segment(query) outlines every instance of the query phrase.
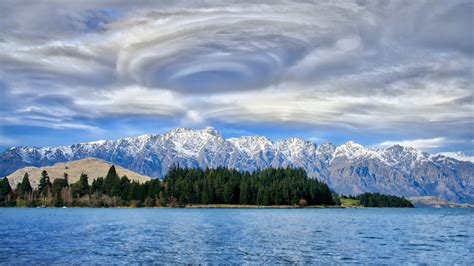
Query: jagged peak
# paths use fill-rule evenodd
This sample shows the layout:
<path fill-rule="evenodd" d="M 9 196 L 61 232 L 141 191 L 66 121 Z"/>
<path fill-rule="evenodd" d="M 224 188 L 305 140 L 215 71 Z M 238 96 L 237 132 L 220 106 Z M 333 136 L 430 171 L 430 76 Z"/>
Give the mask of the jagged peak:
<path fill-rule="evenodd" d="M 211 126 L 210 126 L 206 127 L 206 128 L 201 131 L 203 131 L 209 134 L 216 136 L 221 136 L 220 132 L 215 128 Z"/>
<path fill-rule="evenodd" d="M 338 148 L 342 148 L 359 149 L 369 149 L 367 148 L 362 145 L 351 140 L 343 144 L 338 147 Z"/>
<path fill-rule="evenodd" d="M 207 134 L 215 136 L 222 137 L 222 136 L 216 128 L 209 126 L 203 129 L 194 129 L 183 127 L 176 128 L 172 129 L 166 133 L 165 134 L 165 135 L 184 134 L 182 133 L 189 134 Z"/>
<path fill-rule="evenodd" d="M 323 148 L 327 147 L 331 147 L 335 148 L 336 146 L 332 143 L 328 141 L 325 142 L 319 145 L 319 147 L 323 147 Z"/>
<path fill-rule="evenodd" d="M 317 152 L 320 153 L 333 153 L 335 151 L 336 147 L 335 145 L 330 142 L 327 142 L 323 143 L 317 147 Z"/>
<path fill-rule="evenodd" d="M 133 137 L 129 137 L 121 139 L 119 140 L 134 141 L 147 141 L 152 138 L 158 136 L 157 134 L 144 134 L 142 135 L 141 135 Z"/>
<path fill-rule="evenodd" d="M 311 143 L 311 149 L 316 148 L 317 154 L 328 154 L 333 158 L 343 156 L 350 158 L 378 158 L 382 161 L 386 161 L 392 164 L 401 160 L 414 160 L 418 161 L 431 160 L 439 160 L 440 156 L 460 161 L 474 162 L 474 156 L 467 156 L 461 152 L 454 152 L 440 153 L 431 155 L 422 151 L 412 147 L 402 146 L 397 144 L 386 148 L 376 148 L 366 147 L 353 141 L 349 141 L 337 147 L 330 142 L 326 142 L 318 146 L 310 141 L 295 137 L 274 141 L 264 136 L 246 136 L 226 139 L 231 143 L 241 148 L 250 147 L 254 149 L 258 147 L 262 148 L 266 147 L 278 150 L 309 148 Z M 194 129 L 183 127 L 172 129 L 163 135 L 153 134 L 147 134 L 114 140 L 101 140 L 75 144 L 68 146 L 44 147 L 18 146 L 12 147 L 5 151 L 13 152 L 17 152 L 24 157 L 36 156 L 38 153 L 42 156 L 48 156 L 58 151 L 68 156 L 81 146 L 85 149 L 93 149 L 98 146 L 122 143 L 126 144 L 129 142 L 135 146 L 147 143 L 150 139 L 158 137 L 165 141 L 170 138 L 174 138 L 172 141 L 178 143 L 186 141 L 191 138 L 201 138 L 206 141 L 211 141 L 216 138 L 210 136 L 218 136 L 223 142 L 225 140 L 215 127 L 210 126 L 202 129 Z M 188 133 L 183 135 L 180 133 Z"/>
<path fill-rule="evenodd" d="M 248 140 L 246 141 L 250 140 L 261 141 L 266 141 L 273 142 L 270 139 L 264 136 L 242 136 L 238 138 L 233 138 L 231 139 L 238 140 Z"/>
<path fill-rule="evenodd" d="M 391 154 L 396 154 L 397 156 L 404 155 L 408 155 L 416 157 L 417 160 L 427 159 L 430 155 L 429 153 L 425 152 L 413 147 L 405 146 L 397 144 L 396 144 L 384 149 L 382 149 L 378 151 L 384 152 L 388 152 Z"/>
<path fill-rule="evenodd" d="M 394 145 L 387 147 L 386 150 L 402 151 L 406 148 L 405 147 L 399 144 L 394 144 Z"/>
<path fill-rule="evenodd" d="M 460 151 L 456 152 L 442 152 L 432 155 L 432 157 L 442 156 L 460 161 L 470 162 L 474 163 L 474 156 L 467 156 L 464 152 Z"/>
<path fill-rule="evenodd" d="M 386 161 L 379 151 L 372 149 L 366 147 L 360 144 L 353 141 L 349 141 L 335 148 L 333 155 L 333 160 L 338 157 L 345 157 L 350 160 L 353 160 L 361 158 L 371 158 L 376 159 L 386 164 Z"/>
<path fill-rule="evenodd" d="M 309 144 L 316 145 L 316 144 L 312 142 L 301 138 L 295 137 L 289 137 L 291 138 L 279 140 L 278 142 L 281 143 L 285 143 L 290 144 L 288 143 L 296 144 L 294 143 L 299 144 L 305 145 Z"/>
<path fill-rule="evenodd" d="M 174 128 L 165 133 L 165 135 L 175 134 L 191 132 L 191 131 L 195 131 L 194 130 L 189 128 L 183 127 L 176 127 L 178 128 Z"/>

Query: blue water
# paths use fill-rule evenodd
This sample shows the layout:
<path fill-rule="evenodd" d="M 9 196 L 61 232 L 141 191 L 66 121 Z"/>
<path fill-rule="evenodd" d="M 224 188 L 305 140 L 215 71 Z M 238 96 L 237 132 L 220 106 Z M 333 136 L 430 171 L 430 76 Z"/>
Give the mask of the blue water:
<path fill-rule="evenodd" d="M 10 263 L 21 264 L 37 262 L 45 264 L 96 263 L 261 263 L 373 263 L 396 264 L 408 262 L 417 263 L 442 264 L 449 263 L 474 264 L 474 232 L 473 227 L 474 209 L 0 209 L 0 264 Z"/>

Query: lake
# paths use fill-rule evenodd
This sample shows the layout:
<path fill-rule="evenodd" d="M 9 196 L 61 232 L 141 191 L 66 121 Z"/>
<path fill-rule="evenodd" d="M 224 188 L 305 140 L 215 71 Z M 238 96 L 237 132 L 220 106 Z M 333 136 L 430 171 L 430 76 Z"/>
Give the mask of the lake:
<path fill-rule="evenodd" d="M 4 209 L 0 211 L 0 264 L 18 263 L 23 264 L 38 262 L 46 264 L 97 263 L 214 263 L 352 263 L 397 264 L 407 262 L 437 264 L 474 264 L 474 232 L 473 227 L 474 209 L 377 209 L 373 208 L 359 209 L 145 209 Z"/>

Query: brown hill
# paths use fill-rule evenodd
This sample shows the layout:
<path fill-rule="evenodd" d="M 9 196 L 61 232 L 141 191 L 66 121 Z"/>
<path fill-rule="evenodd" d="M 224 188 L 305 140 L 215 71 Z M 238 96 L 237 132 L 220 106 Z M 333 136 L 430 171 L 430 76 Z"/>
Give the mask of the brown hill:
<path fill-rule="evenodd" d="M 464 204 L 453 202 L 448 201 L 434 196 L 421 196 L 417 197 L 413 197 L 409 198 L 409 199 L 415 207 L 423 207 L 442 208 L 474 208 L 474 205 L 465 203 Z"/>
<path fill-rule="evenodd" d="M 86 158 L 84 159 L 54 164 L 53 166 L 37 167 L 24 167 L 7 176 L 12 187 L 12 188 L 16 188 L 17 184 L 21 182 L 25 173 L 28 173 L 30 182 L 33 188 L 38 186 L 40 177 L 43 170 L 47 171 L 52 183 L 57 178 L 62 178 L 65 172 L 68 174 L 69 183 L 73 183 L 78 181 L 81 173 L 87 174 L 89 178 L 89 183 L 92 183 L 93 179 L 100 177 L 105 177 L 112 164 L 106 161 L 94 158 Z M 126 175 L 131 180 L 135 180 L 141 183 L 145 182 L 151 179 L 149 176 L 144 176 L 119 166 L 115 165 L 117 173 L 120 176 Z"/>

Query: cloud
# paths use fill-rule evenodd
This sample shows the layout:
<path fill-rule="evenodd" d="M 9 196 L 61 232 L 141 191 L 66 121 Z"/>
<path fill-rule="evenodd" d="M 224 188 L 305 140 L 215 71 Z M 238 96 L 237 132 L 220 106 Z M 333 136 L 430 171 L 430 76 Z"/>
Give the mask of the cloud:
<path fill-rule="evenodd" d="M 385 141 L 381 143 L 380 142 L 377 146 L 385 147 L 389 147 L 395 145 L 399 145 L 407 147 L 411 147 L 423 150 L 430 149 L 438 148 L 446 146 L 448 143 L 453 142 L 448 140 L 444 137 L 436 137 L 438 138 L 424 139 L 413 139 L 409 140 L 391 141 Z"/>
<path fill-rule="evenodd" d="M 104 127 L 98 122 L 105 118 L 113 119 L 125 116 L 170 118 L 180 125 L 201 125 L 227 123 L 239 130 L 239 125 L 302 125 L 309 128 L 338 128 L 349 131 L 410 136 L 421 139 L 433 139 L 434 133 L 447 139 L 472 139 L 474 124 L 473 104 L 474 94 L 472 68 L 474 42 L 472 16 L 474 5 L 471 1 L 320 1 L 316 2 L 264 1 L 255 2 L 229 1 L 103 1 L 99 2 L 81 1 L 19 1 L 2 2 L 0 36 L 0 111 L 2 126 L 30 124 L 54 128 L 68 127 L 83 130 L 95 130 Z"/>
<path fill-rule="evenodd" d="M 11 146 L 16 144 L 18 142 L 14 139 L 6 136 L 0 135 L 0 146 Z"/>

